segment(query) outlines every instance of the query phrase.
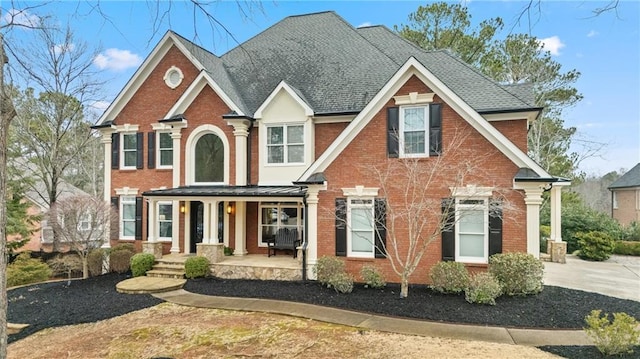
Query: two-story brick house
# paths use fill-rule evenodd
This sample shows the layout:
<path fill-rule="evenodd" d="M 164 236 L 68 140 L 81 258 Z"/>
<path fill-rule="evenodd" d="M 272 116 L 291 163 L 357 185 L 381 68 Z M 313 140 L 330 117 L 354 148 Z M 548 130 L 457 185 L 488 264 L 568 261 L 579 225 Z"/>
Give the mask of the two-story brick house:
<path fill-rule="evenodd" d="M 541 109 L 533 105 L 531 87 L 498 85 L 445 51 L 424 52 L 382 26 L 354 28 L 333 12 L 288 17 L 220 57 L 170 31 L 164 36 L 95 126 L 102 133 L 105 146 L 105 197 L 119 209 L 120 222 L 112 230 L 111 241 L 162 243 L 164 253 L 196 253 L 196 243 L 221 243 L 234 249 L 234 255 L 267 254 L 267 241 L 283 228 L 298 234 L 304 260 L 301 268 L 310 276 L 317 258 L 324 255 L 344 256 L 351 272 L 371 261 L 390 274 L 391 269 L 379 250 L 389 231 L 378 226 L 399 190 L 387 190 L 364 170 L 412 158 L 427 166 L 438 160 L 444 163 L 429 198 L 439 207 L 447 198 L 457 211 L 478 219 L 477 223 L 459 221 L 430 245 L 415 278 L 424 282 L 429 267 L 440 259 L 486 264 L 490 254 L 503 251 L 521 251 L 539 255 L 538 217 L 542 191 L 552 189 L 554 239 L 559 241 L 559 187 L 565 183 L 552 176 L 526 155 L 528 125 L 538 117 Z M 466 160 L 482 164 L 482 174 L 472 173 L 462 182 L 453 181 Z M 512 205 L 492 221 L 489 206 L 500 188 L 501 197 Z M 400 239 L 408 229 L 397 226 Z M 467 133 L 462 139 L 455 136 L 461 132 Z"/>
<path fill-rule="evenodd" d="M 612 218 L 616 219 L 623 225 L 627 226 L 633 222 L 640 222 L 640 162 L 611 184 L 608 188 L 611 192 L 612 210 Z"/>

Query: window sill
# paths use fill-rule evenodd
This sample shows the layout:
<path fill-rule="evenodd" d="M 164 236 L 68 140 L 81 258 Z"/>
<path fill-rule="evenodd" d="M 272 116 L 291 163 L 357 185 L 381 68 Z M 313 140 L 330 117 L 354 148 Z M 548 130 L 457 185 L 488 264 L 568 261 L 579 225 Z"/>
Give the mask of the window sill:
<path fill-rule="evenodd" d="M 376 258 L 374 257 L 356 257 L 348 256 L 347 255 L 346 260 L 356 262 L 374 262 Z"/>
<path fill-rule="evenodd" d="M 135 171 L 138 169 L 135 167 L 122 167 L 118 169 L 121 171 Z"/>
<path fill-rule="evenodd" d="M 304 163 L 268 163 L 263 166 L 265 167 L 302 167 L 307 165 Z"/>
<path fill-rule="evenodd" d="M 488 268 L 488 263 L 479 263 L 461 262 L 466 266 L 464 267 L 477 268 Z"/>

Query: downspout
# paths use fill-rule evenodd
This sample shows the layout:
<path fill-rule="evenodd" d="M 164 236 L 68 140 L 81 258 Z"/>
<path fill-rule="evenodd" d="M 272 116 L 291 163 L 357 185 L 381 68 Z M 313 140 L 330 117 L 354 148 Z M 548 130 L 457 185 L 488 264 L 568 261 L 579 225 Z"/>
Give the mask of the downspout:
<path fill-rule="evenodd" d="M 302 245 L 302 280 L 307 282 L 307 272 L 306 257 L 308 241 L 308 205 L 306 199 L 306 194 L 303 198 L 304 210 L 304 241 Z"/>

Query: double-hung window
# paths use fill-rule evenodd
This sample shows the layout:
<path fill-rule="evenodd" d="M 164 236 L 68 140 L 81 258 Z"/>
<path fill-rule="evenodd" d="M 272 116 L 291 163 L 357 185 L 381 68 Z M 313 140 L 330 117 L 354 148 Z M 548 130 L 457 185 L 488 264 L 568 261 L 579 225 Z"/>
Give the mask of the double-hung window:
<path fill-rule="evenodd" d="M 87 231 L 91 229 L 91 215 L 87 213 L 80 216 L 78 223 L 78 231 Z"/>
<path fill-rule="evenodd" d="M 172 220 L 173 208 L 171 202 L 158 202 L 158 221 L 159 239 L 164 240 L 171 240 L 172 236 Z"/>
<path fill-rule="evenodd" d="M 121 228 L 120 238 L 125 239 L 135 239 L 136 231 L 136 197 L 132 196 L 122 196 L 120 202 L 120 230 Z"/>
<path fill-rule="evenodd" d="M 348 203 L 347 219 L 348 227 L 347 254 L 351 257 L 359 257 L 374 258 L 375 228 L 374 206 L 373 199 L 369 198 L 351 198 Z"/>
<path fill-rule="evenodd" d="M 457 199 L 456 202 L 456 261 L 472 263 L 488 263 L 488 207 L 487 200 L 483 199 Z"/>
<path fill-rule="evenodd" d="M 291 231 L 297 231 L 299 240 L 303 238 L 304 213 L 303 208 L 300 203 L 261 203 L 260 208 L 261 213 L 260 218 L 261 238 L 259 246 L 267 246 L 267 242 L 274 237 L 279 230 L 284 229 Z"/>
<path fill-rule="evenodd" d="M 400 154 L 405 157 L 416 157 L 429 155 L 429 106 L 407 106 L 401 107 L 400 116 Z"/>
<path fill-rule="evenodd" d="M 271 126 L 267 127 L 267 163 L 272 164 L 304 163 L 304 125 L 283 125 L 281 126 Z"/>
<path fill-rule="evenodd" d="M 158 168 L 171 168 L 173 164 L 173 141 L 169 132 L 159 132 L 158 135 L 159 138 L 158 143 L 158 153 L 159 163 Z"/>
<path fill-rule="evenodd" d="M 137 133 L 122 133 L 122 161 L 121 168 L 126 169 L 135 169 L 137 166 L 137 148 L 138 150 L 137 141 Z"/>

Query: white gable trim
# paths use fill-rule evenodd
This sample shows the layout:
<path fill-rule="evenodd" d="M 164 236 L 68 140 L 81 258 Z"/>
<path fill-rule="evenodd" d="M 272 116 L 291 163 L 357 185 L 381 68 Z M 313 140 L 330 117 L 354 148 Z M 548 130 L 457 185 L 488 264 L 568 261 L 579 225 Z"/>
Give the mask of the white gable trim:
<path fill-rule="evenodd" d="M 499 121 L 518 120 L 527 119 L 527 122 L 530 123 L 536 119 L 539 113 L 538 111 L 528 111 L 524 112 L 510 112 L 500 113 L 486 114 L 482 114 L 482 117 L 491 122 L 494 121 Z"/>
<path fill-rule="evenodd" d="M 166 119 L 178 114 L 184 113 L 204 88 L 208 84 L 214 91 L 232 111 L 235 111 L 239 116 L 244 116 L 244 114 L 240 109 L 220 87 L 206 71 L 202 71 L 196 78 L 183 94 L 165 116 Z"/>
<path fill-rule="evenodd" d="M 302 175 L 299 180 L 303 181 L 313 173 L 324 171 L 371 120 L 412 75 L 415 75 L 433 91 L 437 94 L 475 129 L 519 167 L 527 167 L 533 170 L 541 177 L 547 178 L 552 177 L 546 171 L 516 146 L 479 114 L 474 110 L 412 56 L 394 75 L 328 148 Z"/>
<path fill-rule="evenodd" d="M 281 81 L 262 104 L 259 107 L 255 112 L 254 117 L 256 119 L 262 119 L 262 113 L 266 108 L 274 99 L 276 97 L 280 90 L 285 90 L 304 110 L 306 116 L 313 116 L 314 112 L 312 108 L 288 85 L 285 81 Z"/>

